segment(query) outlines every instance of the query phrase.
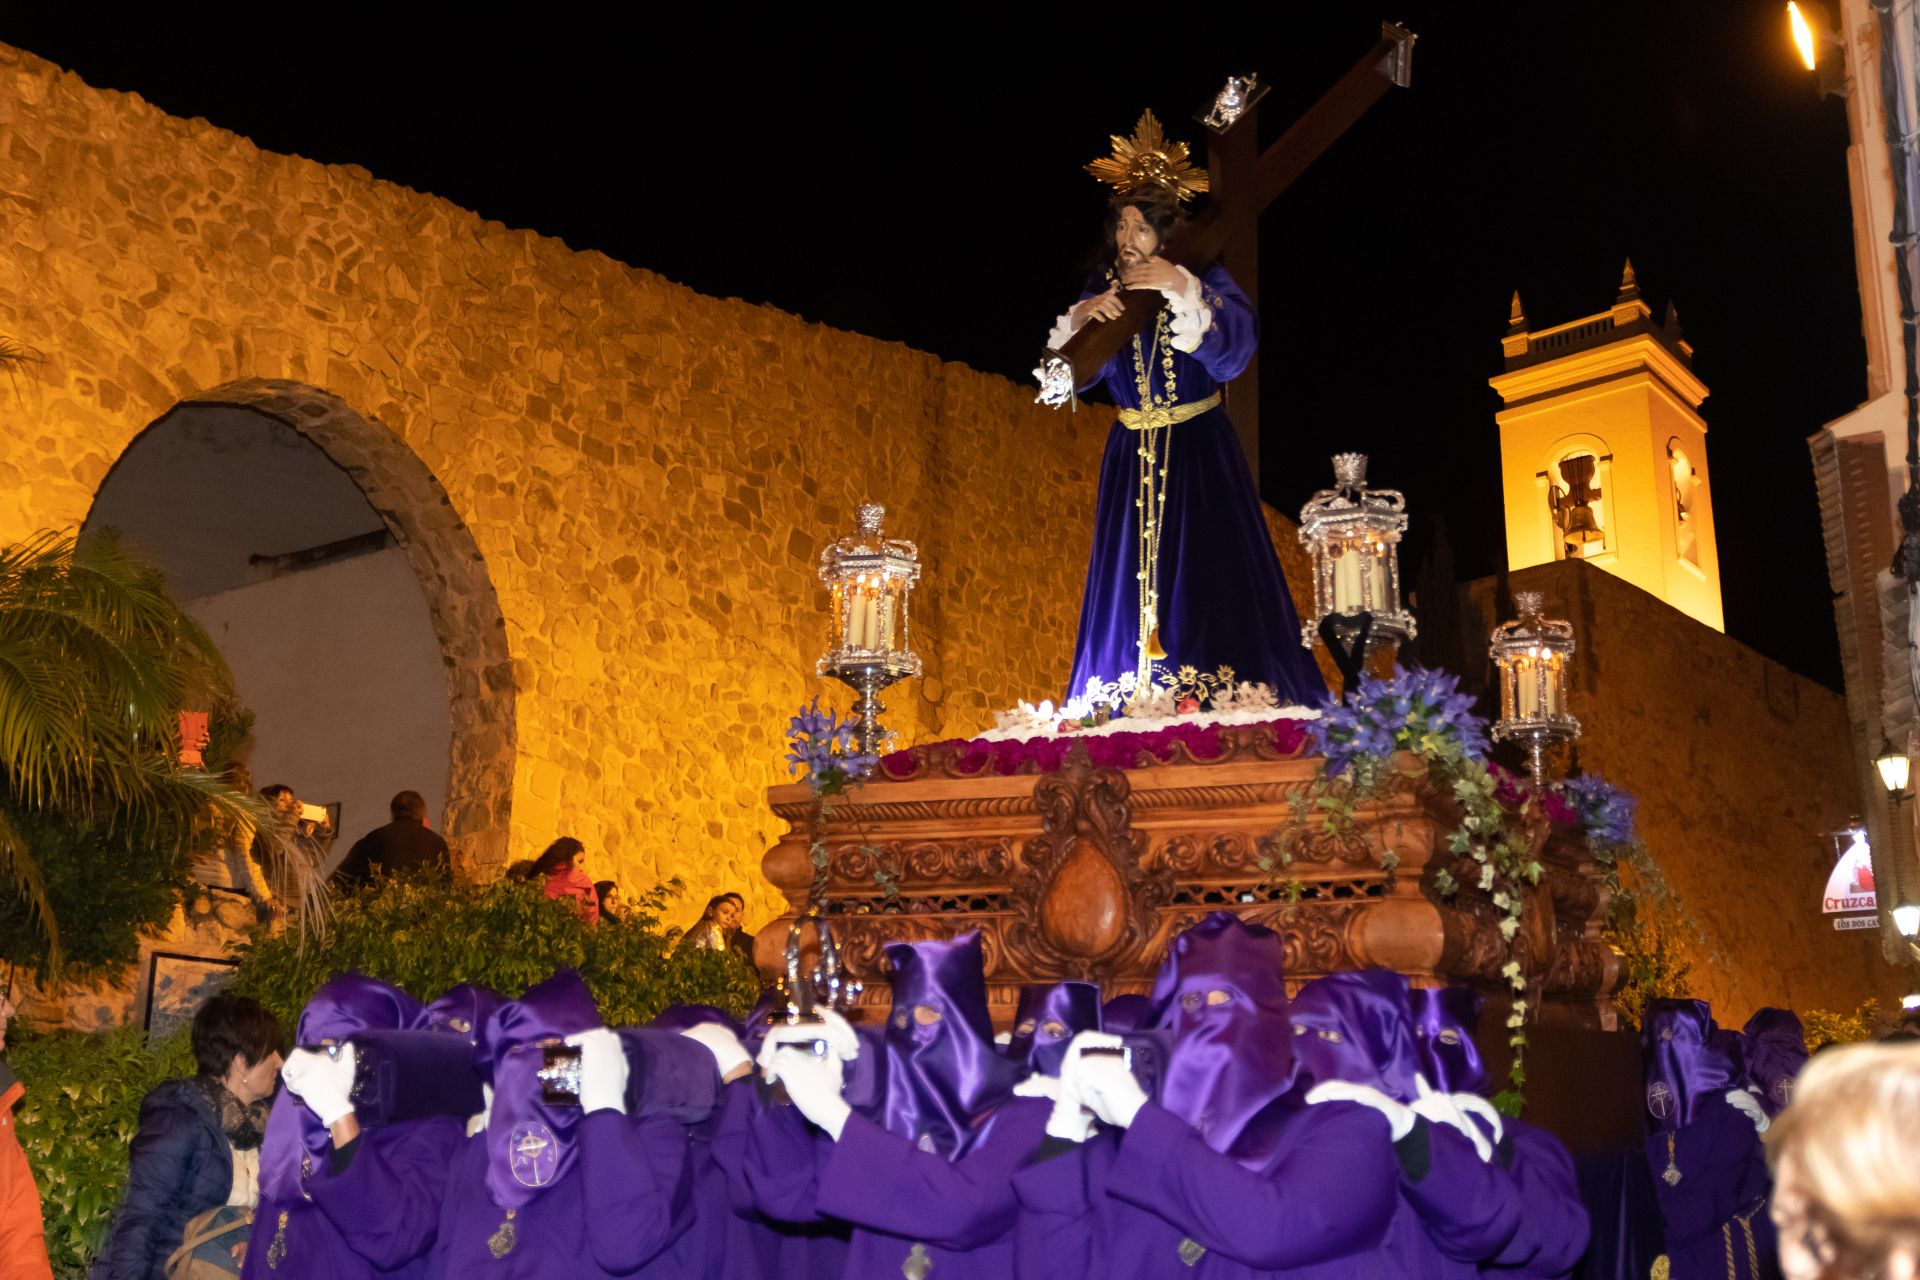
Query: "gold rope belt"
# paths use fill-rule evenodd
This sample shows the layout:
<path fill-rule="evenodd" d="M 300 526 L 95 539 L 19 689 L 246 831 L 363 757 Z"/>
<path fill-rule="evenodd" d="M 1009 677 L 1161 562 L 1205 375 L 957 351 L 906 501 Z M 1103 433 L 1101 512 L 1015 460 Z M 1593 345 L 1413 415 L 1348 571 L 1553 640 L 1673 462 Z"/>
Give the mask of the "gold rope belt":
<path fill-rule="evenodd" d="M 1218 406 L 1222 399 L 1221 393 L 1217 391 L 1204 400 L 1175 406 L 1158 406 L 1150 408 L 1120 409 L 1117 416 L 1120 423 L 1132 431 L 1155 429 L 1179 424 L 1198 416 Z"/>

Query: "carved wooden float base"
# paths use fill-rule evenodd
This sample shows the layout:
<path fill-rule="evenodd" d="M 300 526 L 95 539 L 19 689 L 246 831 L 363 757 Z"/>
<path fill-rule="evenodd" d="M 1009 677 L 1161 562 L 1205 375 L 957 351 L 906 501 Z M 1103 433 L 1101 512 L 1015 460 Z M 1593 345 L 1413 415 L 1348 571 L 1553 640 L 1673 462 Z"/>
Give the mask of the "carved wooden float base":
<path fill-rule="evenodd" d="M 1009 1023 L 1021 984 L 1071 978 L 1099 981 L 1108 993 L 1148 992 L 1170 938 L 1210 911 L 1227 910 L 1282 933 L 1290 988 L 1327 972 L 1378 966 L 1399 970 L 1418 987 L 1467 980 L 1487 989 L 1491 1012 L 1505 1005 L 1504 963 L 1519 959 L 1543 1022 L 1608 1030 L 1615 1024 L 1610 997 L 1622 978 L 1618 957 L 1599 936 L 1608 893 L 1579 841 L 1538 832 L 1544 876 L 1529 898 L 1526 925 L 1511 947 L 1499 934 L 1499 912 L 1474 888 L 1445 900 L 1432 886 L 1442 866 L 1467 881 L 1446 846 L 1459 814 L 1410 757 L 1386 797 L 1359 810 L 1352 828 L 1333 834 L 1302 828 L 1283 864 L 1276 837 L 1296 819 L 1295 804 L 1317 775 L 1316 759 L 1276 755 L 1269 734 L 1228 732 L 1222 757 L 1201 762 L 1185 755 L 1124 770 L 1095 768 L 1079 748 L 1056 773 L 962 775 L 952 753 L 936 748 L 920 757 L 913 777 L 873 779 L 833 802 L 828 835 L 827 911 L 848 968 L 867 985 L 860 1004 L 887 1006 L 884 944 L 981 931 L 995 1023 Z M 814 868 L 809 856 L 814 803 L 804 783 L 770 788 L 769 803 L 792 828 L 765 856 L 762 869 L 787 899 L 791 910 L 759 934 L 755 956 L 764 975 L 780 975 L 790 922 L 807 907 Z"/>

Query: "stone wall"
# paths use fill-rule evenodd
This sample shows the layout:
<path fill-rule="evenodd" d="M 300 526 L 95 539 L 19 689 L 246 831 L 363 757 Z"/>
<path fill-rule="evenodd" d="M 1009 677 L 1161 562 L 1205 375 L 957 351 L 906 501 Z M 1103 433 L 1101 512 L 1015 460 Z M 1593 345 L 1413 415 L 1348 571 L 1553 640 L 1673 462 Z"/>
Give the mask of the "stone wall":
<path fill-rule="evenodd" d="M 587 842 L 590 870 L 642 886 L 676 873 L 688 883 L 677 923 L 719 888 L 746 889 L 753 923 L 778 909 L 757 868 L 777 829 L 763 796 L 779 778 L 786 717 L 819 687 L 812 668 L 826 629 L 815 558 L 866 499 L 887 504 L 889 533 L 919 542 L 926 575 L 913 609 L 927 676 L 893 692 L 890 722 L 911 741 L 970 733 L 1018 698 L 1058 697 L 1069 666 L 1106 414 L 1036 408 L 1030 389 L 903 347 L 821 327 L 770 308 L 702 296 L 643 270 L 494 222 L 362 171 L 269 153 L 204 121 L 172 118 L 136 96 L 98 91 L 36 57 L 0 45 L 0 331 L 43 355 L 0 408 L 0 540 L 82 522 L 103 479 L 140 431 L 182 402 L 241 404 L 293 425 L 354 475 L 420 576 L 447 663 L 454 735 L 447 828 L 462 856 L 483 871 L 533 854 L 563 831 Z"/>
<path fill-rule="evenodd" d="M 1572 711 L 1583 725 L 1576 764 L 1639 797 L 1639 832 L 1702 936 L 1691 946 L 1693 994 L 1712 1003 L 1721 1024 L 1741 1025 L 1754 1009 L 1765 1005 L 1850 1011 L 1867 996 L 1897 1010 L 1901 976 L 1881 960 L 1877 932 L 1836 932 L 1819 907 L 1834 855 L 1825 833 L 1847 826 L 1857 805 L 1845 700 L 1605 571 L 1576 560 L 1511 573 L 1511 589 L 1543 591 L 1549 616 L 1572 621 L 1578 645 Z M 1485 638 L 1495 621 L 1496 578 L 1470 586 L 1462 636 Z"/>

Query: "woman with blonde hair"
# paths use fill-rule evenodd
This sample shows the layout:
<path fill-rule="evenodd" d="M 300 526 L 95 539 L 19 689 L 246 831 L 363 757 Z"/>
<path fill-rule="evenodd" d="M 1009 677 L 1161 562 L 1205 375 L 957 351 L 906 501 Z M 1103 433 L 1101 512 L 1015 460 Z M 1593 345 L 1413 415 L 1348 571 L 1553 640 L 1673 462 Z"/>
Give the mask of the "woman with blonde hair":
<path fill-rule="evenodd" d="M 1920 1145 L 1913 1140 L 1913 1126 L 1920 1117 L 1920 1044 L 1899 1042 L 1834 1048 L 1817 1055 L 1798 1078 L 1791 1103 L 1765 1133 L 1766 1151 L 1776 1179 L 1771 1212 L 1779 1233 L 1780 1263 L 1786 1280 L 1872 1276 L 1873 1280 L 1911 1280 L 1920 1273 Z"/>

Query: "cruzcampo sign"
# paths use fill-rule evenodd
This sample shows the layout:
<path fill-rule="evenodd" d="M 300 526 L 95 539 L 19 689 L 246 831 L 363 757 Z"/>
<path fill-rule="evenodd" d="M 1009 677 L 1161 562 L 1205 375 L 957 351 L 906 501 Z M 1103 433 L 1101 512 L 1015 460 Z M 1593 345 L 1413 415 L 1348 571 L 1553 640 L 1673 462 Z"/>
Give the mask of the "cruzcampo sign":
<path fill-rule="evenodd" d="M 1847 834 L 1851 837 L 1844 842 L 1840 855 L 1827 881 L 1823 898 L 1823 913 L 1833 915 L 1877 912 L 1877 901 L 1870 849 L 1865 832 L 1856 829 Z"/>

